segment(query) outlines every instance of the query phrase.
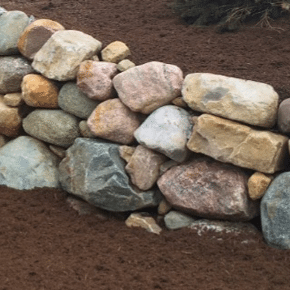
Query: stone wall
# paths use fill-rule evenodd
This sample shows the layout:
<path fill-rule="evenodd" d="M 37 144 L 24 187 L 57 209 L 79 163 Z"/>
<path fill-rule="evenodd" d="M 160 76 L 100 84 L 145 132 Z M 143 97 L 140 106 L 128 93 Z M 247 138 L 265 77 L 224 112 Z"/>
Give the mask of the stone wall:
<path fill-rule="evenodd" d="M 168 229 L 202 226 L 227 228 L 238 232 L 245 227 L 252 231 L 249 221 L 260 216 L 263 236 L 270 246 L 285 249 L 290 248 L 290 211 L 289 172 L 285 172 L 289 163 L 289 140 L 290 124 L 287 99 L 279 105 L 279 96 L 269 84 L 205 73 L 193 73 L 185 76 L 178 66 L 155 61 L 136 66 L 128 58 L 132 52 L 122 41 L 116 41 L 103 48 L 100 41 L 80 31 L 67 30 L 59 23 L 46 19 L 35 19 L 20 11 L 9 11 L 0 7 L 0 184 L 21 190 L 43 187 L 61 188 L 73 195 L 100 209 L 117 212 L 133 212 L 126 222 L 127 226 L 141 226 L 154 233 L 160 233 L 161 229 L 152 217 L 140 212 L 152 207 L 157 209 L 160 218 L 164 220 Z"/>

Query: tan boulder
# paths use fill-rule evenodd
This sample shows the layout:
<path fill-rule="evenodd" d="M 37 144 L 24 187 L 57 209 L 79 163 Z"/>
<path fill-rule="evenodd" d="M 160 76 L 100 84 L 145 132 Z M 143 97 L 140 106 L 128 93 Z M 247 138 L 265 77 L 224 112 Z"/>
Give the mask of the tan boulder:
<path fill-rule="evenodd" d="M 225 118 L 242 122 L 248 124 L 269 128 L 273 127 L 276 121 L 278 110 L 278 103 L 279 97 L 271 85 L 258 82 L 219 75 L 207 73 L 194 73 L 186 76 L 183 83 L 182 92 L 183 99 L 192 110 L 208 113 Z"/>
<path fill-rule="evenodd" d="M 162 163 L 168 160 L 168 158 L 161 154 L 147 148 L 141 145 L 137 146 L 137 147 L 125 168 L 126 171 L 129 175 L 132 183 L 137 186 L 140 190 L 144 190 L 144 191 L 148 190 L 153 187 L 157 180 L 159 176 L 159 169 Z"/>
<path fill-rule="evenodd" d="M 273 178 L 272 176 L 272 178 L 260 172 L 256 172 L 249 178 L 248 183 L 248 190 L 249 196 L 252 200 L 256 200 L 262 198 L 271 182 Z"/>
<path fill-rule="evenodd" d="M 101 51 L 102 60 L 108 62 L 118 63 L 119 62 L 131 54 L 130 50 L 129 49 L 126 44 L 120 41 L 115 41 L 111 43 Z"/>
<path fill-rule="evenodd" d="M 57 22 L 47 19 L 38 19 L 25 28 L 20 37 L 17 45 L 19 52 L 27 58 L 33 60 L 34 56 L 52 35 L 57 31 L 66 29 L 63 26 Z"/>
<path fill-rule="evenodd" d="M 135 67 L 135 64 L 131 61 L 127 59 L 123 59 L 125 60 L 120 61 L 117 66 L 117 69 L 122 72 L 128 70 L 130 68 Z"/>
<path fill-rule="evenodd" d="M 133 112 L 127 107 L 117 98 L 101 102 L 94 110 L 90 116 L 87 121 L 88 126 L 90 130 L 95 136 L 115 142 L 123 144 L 131 144 L 134 140 L 134 133 L 136 129 L 140 126 L 140 122 L 136 113 Z"/>
<path fill-rule="evenodd" d="M 58 95 L 59 91 L 57 86 L 50 80 L 41 75 L 33 74 L 27 74 L 23 79 L 21 85 L 22 93 L 22 97 L 26 104 L 33 107 L 48 108 L 58 108 Z"/>
<path fill-rule="evenodd" d="M 16 137 L 19 133 L 19 131 L 21 127 L 22 120 L 19 112 L 19 108 L 12 108 L 6 105 L 3 100 L 3 96 L 0 99 L 0 133 L 9 137 Z"/>
<path fill-rule="evenodd" d="M 247 126 L 228 120 L 207 114 L 204 114 L 198 117 L 193 129 L 193 132 L 186 146 L 192 151 L 198 153 L 202 153 L 220 161 L 266 173 L 272 173 L 284 169 L 289 155 L 288 148 L 288 138 L 278 134 L 267 131 L 254 130 Z"/>
<path fill-rule="evenodd" d="M 12 93 L 4 95 L 4 99 L 3 100 L 4 104 L 8 105 L 6 106 L 17 107 L 24 103 L 23 99 L 22 98 L 22 94 L 20 93 Z"/>

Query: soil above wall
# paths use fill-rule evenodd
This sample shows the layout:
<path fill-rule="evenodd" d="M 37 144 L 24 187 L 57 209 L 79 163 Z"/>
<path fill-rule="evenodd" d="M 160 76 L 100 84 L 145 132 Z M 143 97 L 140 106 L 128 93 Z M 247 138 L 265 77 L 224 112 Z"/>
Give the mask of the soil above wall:
<path fill-rule="evenodd" d="M 196 232 L 185 229 L 172 232 L 164 230 L 160 236 L 148 233 L 141 229 L 127 229 L 124 223 L 125 217 L 112 217 L 105 221 L 99 219 L 95 216 L 80 216 L 65 203 L 66 194 L 63 190 L 37 189 L 26 191 L 19 191 L 0 186 L 0 290 L 39 289 L 78 289 L 137 290 L 167 289 L 184 290 L 195 289 L 204 290 L 251 289 L 272 290 L 289 289 L 290 282 L 289 271 L 290 251 L 272 249 L 264 243 L 262 235 L 236 237 L 231 234 L 217 234 L 209 233 L 199 237 Z M 66 28 L 82 31 L 101 41 L 104 47 L 111 42 L 118 40 L 125 42 L 133 52 L 130 58 L 137 65 L 152 61 L 159 61 L 179 66 L 184 71 L 184 76 L 190 73 L 205 72 L 252 80 L 272 85 L 282 99 L 290 97 L 290 86 L 289 82 L 290 20 L 289 16 L 271 23 L 276 29 L 265 29 L 250 23 L 235 33 L 217 34 L 213 28 L 194 28 L 186 25 L 174 15 L 166 5 L 172 1 L 166 0 L 102 0 L 64 1 L 60 0 L 44 1 L 21 0 L 9 1 L 3 0 L 0 5 L 9 10 L 20 10 L 39 19 L 47 18 L 58 22 Z M 247 239 L 255 240 L 256 242 L 240 243 Z"/>

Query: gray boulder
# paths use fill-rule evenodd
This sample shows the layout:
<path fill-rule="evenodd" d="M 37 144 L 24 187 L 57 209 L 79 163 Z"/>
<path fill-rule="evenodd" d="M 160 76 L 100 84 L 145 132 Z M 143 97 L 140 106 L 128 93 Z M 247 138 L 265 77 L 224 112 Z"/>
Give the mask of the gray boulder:
<path fill-rule="evenodd" d="M 267 190 L 261 201 L 260 207 L 261 217 L 262 230 L 264 238 L 269 246 L 276 248 L 283 249 L 290 249 L 290 172 L 285 172 L 276 177 Z"/>
<path fill-rule="evenodd" d="M 100 102 L 91 99 L 84 93 L 79 89 L 75 82 L 67 82 L 67 83 L 63 85 L 63 86 L 59 92 L 58 99 L 58 104 L 61 109 L 67 112 L 80 118 L 85 119 L 89 118 L 89 117 L 93 111 Z"/>
<path fill-rule="evenodd" d="M 20 11 L 10 11 L 1 15 L 0 20 L 0 55 L 5 55 L 20 54 L 17 46 L 18 40 L 25 28 L 29 25 L 31 20 L 24 12 Z"/>
<path fill-rule="evenodd" d="M 98 139 L 81 138 L 77 138 L 72 146 L 66 151 L 66 156 L 61 162 L 59 166 L 60 178 L 61 185 L 64 190 L 70 193 L 80 197 L 95 206 L 106 210 L 123 212 L 126 211 L 132 211 L 147 207 L 157 206 L 161 200 L 161 194 L 158 190 L 142 191 L 130 184 L 129 179 L 125 172 L 125 167 L 126 163 L 119 156 L 119 145 Z"/>
<path fill-rule="evenodd" d="M 46 187 L 59 188 L 60 186 L 58 178 L 58 169 L 59 159 L 48 149 L 44 143 L 29 136 L 20 136 L 0 148 L 0 184 L 13 188 L 21 190 L 26 190 L 38 187 Z"/>

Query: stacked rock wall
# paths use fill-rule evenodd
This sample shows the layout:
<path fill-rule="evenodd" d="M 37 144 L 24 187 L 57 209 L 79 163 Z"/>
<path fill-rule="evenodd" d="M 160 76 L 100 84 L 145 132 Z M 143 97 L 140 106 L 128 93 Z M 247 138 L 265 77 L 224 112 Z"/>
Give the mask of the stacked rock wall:
<path fill-rule="evenodd" d="M 269 245 L 284 249 L 290 248 L 290 198 L 287 172 L 283 174 L 289 162 L 287 106 L 278 105 L 279 96 L 270 85 L 208 73 L 193 73 L 184 77 L 182 71 L 176 66 L 155 61 L 135 66 L 127 57 L 132 53 L 122 41 L 116 41 L 103 48 L 100 41 L 82 32 L 66 29 L 59 23 L 46 19 L 35 19 L 20 11 L 9 11 L 0 7 L 0 184 L 21 190 L 43 187 L 61 188 L 94 206 L 105 210 L 117 212 L 132 212 L 155 207 L 169 229 L 209 224 L 240 228 L 240 223 L 250 221 L 257 216 L 261 217 L 263 235 Z M 125 223 L 129 226 L 141 226 L 158 234 L 161 230 L 152 218 L 140 213 L 133 213 Z M 277 120 L 280 132 L 272 132 Z"/>

